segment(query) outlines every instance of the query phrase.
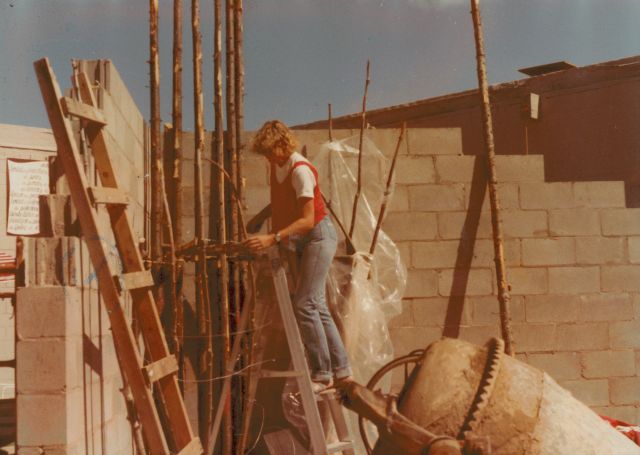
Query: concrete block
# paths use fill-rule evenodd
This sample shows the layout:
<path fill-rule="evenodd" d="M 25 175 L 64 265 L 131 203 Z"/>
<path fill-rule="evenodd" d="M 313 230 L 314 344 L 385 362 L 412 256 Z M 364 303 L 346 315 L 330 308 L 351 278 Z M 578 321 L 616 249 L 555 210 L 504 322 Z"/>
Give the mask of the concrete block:
<path fill-rule="evenodd" d="M 499 183 L 497 186 L 497 192 L 499 200 L 499 203 L 501 210 L 512 209 L 520 209 L 519 194 L 519 185 L 516 183 Z M 482 211 L 490 212 L 490 199 L 488 191 L 487 191 L 483 200 Z M 467 199 L 473 198 L 472 195 L 467 194 Z M 469 207 L 469 200 L 465 206 Z"/>
<path fill-rule="evenodd" d="M 472 307 L 472 325 L 478 325 L 478 326 L 495 324 L 496 325 L 500 324 L 499 310 L 499 304 L 497 296 L 494 295 L 490 296 L 479 296 L 469 297 L 465 302 L 465 308 Z M 520 296 L 511 296 L 510 305 L 511 322 L 521 322 L 525 320 L 525 310 L 524 297 Z"/>
<path fill-rule="evenodd" d="M 573 184 L 569 182 L 556 182 L 552 183 L 544 182 L 537 182 L 533 183 L 520 183 L 520 207 L 524 209 L 550 209 L 571 208 L 576 207 L 573 192 Z"/>
<path fill-rule="evenodd" d="M 445 322 L 447 313 L 451 303 L 450 299 L 439 297 L 438 298 L 418 299 L 413 299 L 412 307 L 414 320 L 416 327 L 424 327 L 437 326 L 441 328 Z M 463 304 L 460 323 L 463 325 L 469 325 L 471 322 L 472 307 L 466 299 Z"/>
<path fill-rule="evenodd" d="M 459 253 L 459 248 L 464 248 L 459 241 L 433 241 L 429 242 L 412 242 L 412 266 L 416 268 L 453 268 L 456 263 L 456 259 Z"/>
<path fill-rule="evenodd" d="M 80 366 L 83 358 L 79 354 L 79 348 L 81 341 L 80 336 L 67 339 L 46 339 L 22 340 L 17 343 L 17 355 L 19 366 L 16 370 L 18 393 L 27 393 L 60 392 L 80 385 Z"/>
<path fill-rule="evenodd" d="M 544 237 L 548 235 L 548 227 L 547 212 L 542 211 L 503 210 L 501 214 L 504 236 L 508 238 Z"/>
<path fill-rule="evenodd" d="M 640 235 L 640 208 L 624 208 L 620 209 L 605 209 L 601 211 L 602 233 L 607 236 L 626 235 L 632 236 L 636 235 Z"/>
<path fill-rule="evenodd" d="M 607 380 L 603 379 L 595 379 L 593 380 L 577 380 L 561 381 L 560 385 L 570 391 L 574 396 L 576 398 L 589 406 L 605 406 L 609 404 L 609 384 Z"/>
<path fill-rule="evenodd" d="M 481 238 L 485 239 L 491 237 L 492 233 L 490 214 L 486 212 L 481 213 L 476 221 L 468 212 L 441 212 L 437 214 L 438 226 L 438 233 L 441 238 L 446 239 L 458 239 L 462 238 L 469 239 Z"/>
<path fill-rule="evenodd" d="M 501 182 L 544 182 L 544 157 L 541 155 L 497 155 L 495 159 L 497 180 Z"/>
<path fill-rule="evenodd" d="M 412 242 L 396 242 L 396 246 L 399 252 L 403 263 L 407 266 L 411 265 L 412 257 Z"/>
<path fill-rule="evenodd" d="M 576 353 L 557 353 L 532 353 L 527 356 L 527 363 L 546 372 L 553 377 L 556 381 L 569 380 L 576 380 L 581 378 L 581 367 L 579 355 Z"/>
<path fill-rule="evenodd" d="M 371 128 L 366 130 L 365 137 L 372 141 L 379 150 L 381 152 L 388 158 L 392 158 L 396 148 L 401 129 L 399 128 Z M 399 155 L 406 155 L 408 152 L 407 140 L 405 140 L 408 134 L 405 134 L 405 138 L 400 145 Z M 328 130 L 321 131 L 321 141 L 324 141 L 328 140 Z M 353 135 L 359 135 L 359 131 L 349 130 L 349 133 L 346 137 Z M 335 141 L 339 136 L 336 136 L 336 130 L 333 130 L 333 135 Z M 345 133 L 348 130 L 337 130 Z"/>
<path fill-rule="evenodd" d="M 532 295 L 525 297 L 525 304 L 526 318 L 527 322 L 570 322 L 578 319 L 579 299 L 577 296 L 569 295 Z"/>
<path fill-rule="evenodd" d="M 631 348 L 640 349 L 640 320 L 629 321 L 611 322 L 609 326 L 609 330 L 612 348 Z"/>
<path fill-rule="evenodd" d="M 390 198 L 389 204 L 387 209 L 389 213 L 394 212 L 405 212 L 409 211 L 409 200 L 408 187 L 403 185 L 395 185 L 393 192 Z"/>
<path fill-rule="evenodd" d="M 17 394 L 17 446 L 35 446 L 62 445 L 66 444 L 67 440 L 66 399 L 65 394 L 31 395 Z"/>
<path fill-rule="evenodd" d="M 546 294 L 548 290 L 548 276 L 546 268 L 536 268 L 514 267 L 507 270 L 507 279 L 510 285 L 512 295 L 523 295 Z"/>
<path fill-rule="evenodd" d="M 513 324 L 513 333 L 515 348 L 520 352 L 528 352 L 553 351 L 556 338 L 556 326 L 553 324 Z"/>
<path fill-rule="evenodd" d="M 549 292 L 552 294 L 570 294 L 595 293 L 600 291 L 600 268 L 593 266 L 585 267 L 551 267 L 548 269 L 549 279 Z"/>
<path fill-rule="evenodd" d="M 462 137 L 460 128 L 409 128 L 407 138 L 408 150 L 409 154 L 416 155 L 462 155 Z"/>
<path fill-rule="evenodd" d="M 551 236 L 577 236 L 600 235 L 600 229 L 598 215 L 596 211 L 588 209 L 566 209 L 562 210 L 549 210 L 549 231 Z"/>
<path fill-rule="evenodd" d="M 633 350 L 629 349 L 628 350 L 612 351 L 601 351 L 585 352 L 581 353 L 583 369 L 583 376 L 586 378 L 605 378 L 616 377 L 635 376 L 636 372 L 635 363 L 635 355 Z"/>
<path fill-rule="evenodd" d="M 591 323 L 563 324 L 558 324 L 556 350 L 561 351 L 598 350 L 604 350 L 609 348 L 609 339 L 608 324 L 605 322 L 593 322 Z"/>
<path fill-rule="evenodd" d="M 269 184 L 269 174 L 268 161 L 261 157 L 257 157 L 257 159 L 243 158 L 241 162 L 243 169 L 243 176 L 246 180 L 248 186 L 265 186 Z"/>
<path fill-rule="evenodd" d="M 394 241 L 413 240 L 428 240 L 435 239 L 437 235 L 437 226 L 436 215 L 433 213 L 407 212 L 400 212 L 396 213 L 391 213 L 386 216 L 383 225 L 383 229 Z"/>
<path fill-rule="evenodd" d="M 394 349 L 394 356 L 396 357 L 408 354 L 410 352 L 417 349 L 423 349 L 433 342 L 441 338 L 441 334 L 442 330 L 439 328 L 416 328 L 412 328 L 390 329 L 390 334 Z"/>
<path fill-rule="evenodd" d="M 606 237 L 578 237 L 575 239 L 576 245 L 576 262 L 579 264 L 617 264 L 625 262 L 625 251 L 624 238 Z M 631 257 L 631 250 L 629 254 Z"/>
<path fill-rule="evenodd" d="M 626 199 L 625 195 L 624 182 L 620 181 L 599 181 L 597 182 L 577 182 L 573 183 L 574 189 L 574 196 L 577 204 L 580 206 L 595 208 L 616 207 L 626 207 Z"/>
<path fill-rule="evenodd" d="M 536 239 L 522 239 L 522 264 L 526 266 L 553 265 L 564 265 L 575 264 L 576 260 L 576 248 L 574 238 L 562 237 L 560 238 Z"/>
<path fill-rule="evenodd" d="M 18 339 L 25 339 L 47 337 L 80 336 L 82 332 L 81 309 L 81 293 L 79 288 L 56 286 L 30 286 L 18 289 L 16 311 L 17 311 L 16 328 Z"/>
<path fill-rule="evenodd" d="M 269 204 L 270 204 L 270 189 L 266 186 L 249 186 L 244 193 L 244 201 L 247 211 L 246 223 L 250 220 L 252 216 L 256 214 Z"/>
<path fill-rule="evenodd" d="M 472 267 L 487 267 L 492 265 L 494 256 L 493 242 L 489 240 L 477 240 L 473 243 L 464 239 L 460 240 L 448 240 L 425 242 L 413 242 L 412 247 L 412 265 L 416 268 L 455 268 L 457 263 L 464 264 L 470 263 Z M 520 254 L 519 241 L 515 240 L 505 241 L 505 262 L 510 265 L 520 265 Z"/>
<path fill-rule="evenodd" d="M 397 161 L 395 171 L 395 182 L 399 184 L 421 184 L 434 183 L 436 180 L 434 165 L 432 157 L 424 156 L 400 156 Z"/>
<path fill-rule="evenodd" d="M 439 295 L 444 296 L 448 296 L 452 295 L 459 296 L 465 296 L 490 295 L 493 291 L 493 277 L 490 269 L 479 269 L 463 270 L 447 269 L 439 272 L 438 289 Z"/>
<path fill-rule="evenodd" d="M 472 181 L 476 158 L 475 156 L 437 156 L 435 159 L 435 169 L 437 181 L 440 183 L 469 183 Z"/>
<path fill-rule="evenodd" d="M 628 320 L 634 319 L 634 310 L 632 300 L 630 294 L 622 294 L 608 293 L 606 294 L 591 294 L 578 296 L 579 302 L 579 320 L 584 321 L 605 321 Z"/>
<path fill-rule="evenodd" d="M 465 186 L 462 184 L 449 184 L 445 185 L 418 185 L 409 187 L 409 204 L 412 211 L 449 211 L 464 210 L 465 206 Z"/>
<path fill-rule="evenodd" d="M 640 265 L 612 265 L 610 266 L 602 266 L 601 269 L 602 291 L 609 292 L 640 291 Z"/>
<path fill-rule="evenodd" d="M 629 377 L 627 378 L 614 378 L 610 379 L 610 387 L 611 403 L 618 405 L 636 405 L 640 404 L 640 377 Z"/>
<path fill-rule="evenodd" d="M 496 337 L 501 338 L 500 329 L 498 325 L 491 325 L 489 326 L 464 326 L 460 328 L 459 338 L 478 345 L 483 345 L 490 339 Z"/>
<path fill-rule="evenodd" d="M 408 273 L 407 285 L 404 297 L 409 298 L 431 297 L 437 295 L 438 285 L 438 275 L 436 271 L 430 270 L 409 270 Z"/>
<path fill-rule="evenodd" d="M 640 237 L 630 237 L 627 239 L 628 251 L 628 256 L 629 260 L 632 264 L 636 264 L 640 263 Z M 624 239 L 615 239 L 621 241 Z"/>
<path fill-rule="evenodd" d="M 413 327 L 416 325 L 413 319 L 412 306 L 412 300 L 404 299 L 402 302 L 402 310 L 400 314 L 395 316 L 389 320 L 388 327 L 390 328 Z"/>
<path fill-rule="evenodd" d="M 638 422 L 637 414 L 638 415 L 636 406 L 597 406 L 590 408 L 599 415 L 605 416 L 626 422 Z"/>

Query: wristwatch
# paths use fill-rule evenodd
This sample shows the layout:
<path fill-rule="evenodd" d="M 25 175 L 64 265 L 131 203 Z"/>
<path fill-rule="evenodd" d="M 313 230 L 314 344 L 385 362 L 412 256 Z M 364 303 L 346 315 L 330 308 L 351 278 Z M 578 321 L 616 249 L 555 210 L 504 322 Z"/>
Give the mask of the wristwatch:
<path fill-rule="evenodd" d="M 280 244 L 281 240 L 281 236 L 279 232 L 276 232 L 274 235 L 274 236 L 276 243 L 276 244 Z"/>

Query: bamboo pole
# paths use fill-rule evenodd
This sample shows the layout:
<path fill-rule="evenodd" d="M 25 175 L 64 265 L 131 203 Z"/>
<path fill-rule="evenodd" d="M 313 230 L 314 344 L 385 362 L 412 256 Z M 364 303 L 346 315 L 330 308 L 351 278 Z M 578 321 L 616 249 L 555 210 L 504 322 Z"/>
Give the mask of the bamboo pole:
<path fill-rule="evenodd" d="M 362 104 L 361 119 L 361 125 L 359 139 L 358 161 L 357 176 L 357 186 L 353 204 L 351 224 L 349 232 L 349 237 L 353 239 L 353 235 L 355 227 L 358 203 L 361 195 L 362 167 L 362 152 L 364 135 L 364 131 L 366 127 L 366 104 L 368 88 L 370 83 L 370 61 L 367 59 L 366 72 L 366 77 Z M 355 252 L 351 252 L 352 255 Z"/>
<path fill-rule="evenodd" d="M 199 0 L 192 0 L 192 20 L 194 100 L 195 136 L 194 182 L 195 190 L 195 235 L 199 250 L 199 255 L 196 265 L 196 276 L 199 334 L 204 341 L 201 352 L 200 363 L 201 380 L 199 390 L 201 397 L 199 401 L 199 432 L 204 447 L 208 446 L 209 427 L 211 420 L 211 410 L 213 401 L 212 392 L 212 349 L 208 277 L 207 272 L 206 243 L 204 237 L 203 194 L 202 167 L 202 158 L 204 146 L 204 132 L 202 78 L 202 58 L 200 28 L 200 9 Z"/>
<path fill-rule="evenodd" d="M 150 129 L 151 177 L 151 229 L 150 256 L 153 264 L 157 264 L 162 255 L 161 243 L 162 233 L 162 200 L 159 193 L 160 185 L 159 174 L 157 164 L 161 159 L 160 140 L 160 113 L 159 80 L 158 36 L 158 0 L 149 0 L 149 26 L 150 48 L 149 68 L 150 78 L 150 110 L 151 120 Z M 154 265 L 154 270 L 158 272 L 158 267 Z"/>
<path fill-rule="evenodd" d="M 479 6 L 479 0 L 470 0 L 473 23 L 477 61 L 477 74 L 482 104 L 483 138 L 486 151 L 486 159 L 488 175 L 488 184 L 490 201 L 492 226 L 493 230 L 494 260 L 495 261 L 502 336 L 505 342 L 505 352 L 509 355 L 513 355 L 515 351 L 513 344 L 510 322 L 510 312 L 509 303 L 510 299 L 506 274 L 502 229 L 500 215 L 500 208 L 497 190 L 497 180 L 495 164 L 495 147 L 493 135 L 492 117 L 490 106 L 489 91 L 487 79 L 482 27 Z"/>
<path fill-rule="evenodd" d="M 373 256 L 377 243 L 378 237 L 386 212 L 390 190 L 393 178 L 398 155 L 402 141 L 406 132 L 406 122 L 403 122 L 402 126 L 392 160 L 386 184 L 386 186 L 380 211 L 375 228 L 369 252 Z"/>

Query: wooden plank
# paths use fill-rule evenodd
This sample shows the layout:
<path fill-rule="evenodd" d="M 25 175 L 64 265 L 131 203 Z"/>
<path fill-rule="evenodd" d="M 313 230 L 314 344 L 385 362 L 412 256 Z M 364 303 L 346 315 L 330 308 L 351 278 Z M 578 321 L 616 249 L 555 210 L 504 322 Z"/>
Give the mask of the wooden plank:
<path fill-rule="evenodd" d="M 123 371 L 129 383 L 147 442 L 152 453 L 170 454 L 168 446 L 157 411 L 154 405 L 154 399 L 141 372 L 142 360 L 137 349 L 135 338 L 119 301 L 119 292 L 108 259 L 108 254 L 101 240 L 103 236 L 98 226 L 97 217 L 87 190 L 88 185 L 83 170 L 83 164 L 73 134 L 71 122 L 66 118 L 59 101 L 61 97 L 59 86 L 48 60 L 44 58 L 33 63 L 48 116 L 56 141 L 59 156 L 65 172 L 73 201 L 77 209 L 83 233 L 100 286 L 100 291 L 110 319 L 114 342 Z"/>
<path fill-rule="evenodd" d="M 151 292 L 147 289 L 131 291 L 131 295 L 138 317 L 138 322 L 143 332 L 148 355 L 152 361 L 164 358 L 170 354 L 161 324 L 155 301 Z M 192 443 L 194 437 L 179 386 L 174 374 L 161 379 L 157 384 L 164 400 L 167 416 L 171 424 L 174 445 L 179 450 Z M 126 273 L 146 270 L 138 246 L 138 239 L 133 230 L 124 206 L 107 205 L 107 209 L 113 229 L 123 268 Z M 103 187 L 117 188 L 118 184 L 115 171 L 108 154 L 104 129 L 90 124 L 85 131 L 92 150 L 99 176 Z M 81 99 L 88 104 L 97 106 L 88 77 L 85 73 L 80 73 L 79 80 Z"/>
<path fill-rule="evenodd" d="M 298 371 L 284 370 L 285 371 L 270 370 L 266 370 L 264 369 L 259 371 L 259 376 L 262 378 L 279 378 L 298 377 L 302 376 L 302 373 Z"/>
<path fill-rule="evenodd" d="M 125 273 L 117 275 L 118 283 L 121 291 L 131 291 L 139 289 L 150 288 L 156 286 L 152 274 L 148 269 L 143 271 Z"/>
<path fill-rule="evenodd" d="M 77 117 L 84 120 L 98 124 L 102 126 L 106 125 L 107 123 L 102 112 L 92 106 L 68 97 L 64 97 L 60 100 L 64 112 L 68 115 Z"/>
<path fill-rule="evenodd" d="M 178 371 L 178 364 L 174 355 L 170 355 L 162 359 L 158 360 L 143 367 L 143 373 L 150 384 Z"/>
<path fill-rule="evenodd" d="M 89 187 L 89 193 L 95 205 L 96 204 L 106 204 L 123 205 L 127 205 L 131 202 L 128 195 L 119 189 L 107 187 Z"/>

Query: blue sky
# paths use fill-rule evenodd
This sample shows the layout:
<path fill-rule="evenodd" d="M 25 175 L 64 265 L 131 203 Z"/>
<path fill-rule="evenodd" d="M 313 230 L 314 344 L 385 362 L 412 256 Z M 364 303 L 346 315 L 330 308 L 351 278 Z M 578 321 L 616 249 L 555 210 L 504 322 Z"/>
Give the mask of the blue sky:
<path fill-rule="evenodd" d="M 360 110 L 366 59 L 371 59 L 372 80 L 368 106 L 376 108 L 445 94 L 476 87 L 475 60 L 469 4 L 467 0 L 245 0 L 246 127 L 250 129 L 273 117 L 294 124 L 325 118 L 329 101 L 336 116 Z M 114 62 L 144 114 L 148 117 L 148 1 L 137 0 L 0 0 L 0 123 L 48 126 L 31 62 L 48 55 L 60 82 L 69 80 L 71 58 L 108 58 Z M 565 59 L 579 66 L 640 54 L 640 0 L 481 0 L 490 83 L 497 83 L 522 78 L 516 69 Z M 170 121 L 172 1 L 160 0 L 161 98 L 163 121 Z M 205 101 L 208 128 L 212 127 L 212 0 L 202 1 Z M 185 56 L 184 89 L 185 128 L 192 129 L 190 1 L 185 0 Z"/>

